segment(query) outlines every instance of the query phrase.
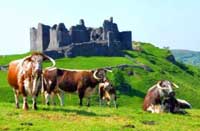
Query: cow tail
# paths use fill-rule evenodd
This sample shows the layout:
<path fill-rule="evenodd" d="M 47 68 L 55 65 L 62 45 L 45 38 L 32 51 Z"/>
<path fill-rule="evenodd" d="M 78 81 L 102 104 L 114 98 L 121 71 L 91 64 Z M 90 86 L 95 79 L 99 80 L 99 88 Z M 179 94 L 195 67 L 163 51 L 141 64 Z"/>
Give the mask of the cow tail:
<path fill-rule="evenodd" d="M 42 80 L 41 82 L 42 82 L 41 86 L 42 84 L 41 88 L 41 92 L 42 104 L 45 104 L 45 84 L 44 86 L 45 82 L 43 75 L 41 76 Z"/>

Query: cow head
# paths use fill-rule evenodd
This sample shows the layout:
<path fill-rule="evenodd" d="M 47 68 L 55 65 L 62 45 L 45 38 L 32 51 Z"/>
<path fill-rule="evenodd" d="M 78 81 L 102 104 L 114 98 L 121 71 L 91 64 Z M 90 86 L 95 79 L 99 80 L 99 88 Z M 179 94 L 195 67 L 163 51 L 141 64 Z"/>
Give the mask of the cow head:
<path fill-rule="evenodd" d="M 174 94 L 173 88 L 179 88 L 176 84 L 171 82 L 167 80 L 161 80 L 163 81 L 159 81 L 157 84 L 157 87 L 159 90 L 161 96 L 163 97 L 167 97 Z"/>
<path fill-rule="evenodd" d="M 37 86 L 38 88 L 41 84 L 42 68 L 42 62 L 46 60 L 50 60 L 52 63 L 52 67 L 56 66 L 55 65 L 55 61 L 50 57 L 41 53 L 33 53 L 33 54 L 24 58 L 21 63 L 21 69 L 28 74 L 33 83 L 33 89 L 38 89 Z"/>
<path fill-rule="evenodd" d="M 112 83 L 107 80 L 105 80 L 104 84 L 104 88 L 107 92 L 108 91 L 113 88 L 113 87 Z"/>
<path fill-rule="evenodd" d="M 25 66 L 26 66 L 26 68 L 30 69 L 31 67 L 32 74 L 33 76 L 40 75 L 41 75 L 42 71 L 42 62 L 46 60 L 50 60 L 52 63 L 52 67 L 56 66 L 55 65 L 55 61 L 50 57 L 41 53 L 33 53 L 33 54 L 24 58 L 21 64 L 22 68 Z M 25 64 L 29 63 L 29 65 L 27 65 Z M 27 67 L 28 66 L 30 67 Z"/>
<path fill-rule="evenodd" d="M 109 70 L 103 69 L 97 69 L 93 71 L 93 77 L 100 82 L 105 82 L 107 80 L 106 76 L 106 72 L 110 71 Z"/>

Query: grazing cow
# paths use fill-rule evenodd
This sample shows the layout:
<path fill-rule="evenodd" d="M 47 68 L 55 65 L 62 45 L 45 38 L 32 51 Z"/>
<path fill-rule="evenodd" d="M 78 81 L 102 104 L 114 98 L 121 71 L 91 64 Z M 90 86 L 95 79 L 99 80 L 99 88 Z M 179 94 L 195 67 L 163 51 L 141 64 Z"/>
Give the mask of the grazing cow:
<path fill-rule="evenodd" d="M 143 106 L 143 110 L 152 112 L 153 113 L 158 113 L 162 112 L 163 106 L 162 108 L 163 104 L 162 103 L 164 99 L 165 98 L 174 93 L 173 88 L 174 87 L 178 88 L 179 87 L 175 84 L 167 80 L 161 80 L 163 81 L 158 81 L 157 84 L 156 84 L 149 89 L 146 96 L 145 95 Z"/>
<path fill-rule="evenodd" d="M 90 96 L 95 90 L 96 84 L 97 86 L 100 82 L 104 82 L 106 79 L 106 74 L 107 70 L 103 69 L 89 70 L 71 70 L 55 68 L 47 68 L 49 69 L 45 69 L 43 73 L 44 79 L 44 88 L 45 94 L 46 104 L 49 104 L 49 98 L 53 91 L 54 92 L 58 93 L 59 98 L 62 106 L 63 104 L 63 100 L 64 92 L 75 92 L 77 91 L 79 96 L 80 102 L 80 106 L 82 106 L 82 101 L 83 97 L 87 97 L 88 98 L 87 105 L 88 107 L 90 104 Z"/>
<path fill-rule="evenodd" d="M 36 98 L 42 85 L 42 62 L 45 60 L 49 60 L 54 64 L 52 65 L 54 68 L 55 64 L 55 61 L 51 58 L 41 53 L 33 53 L 33 54 L 22 59 L 16 60 L 13 61 L 9 63 L 8 72 L 8 77 L 7 75 L 8 82 L 13 88 L 14 93 L 15 97 L 16 108 L 19 108 L 19 94 L 22 94 L 23 98 L 23 109 L 28 110 L 27 95 L 31 95 L 32 96 L 33 104 L 33 109 L 37 109 L 36 100 Z"/>
<path fill-rule="evenodd" d="M 102 102 L 103 100 L 107 101 L 107 104 L 110 105 L 110 102 L 113 101 L 114 107 L 117 108 L 116 99 L 117 99 L 116 95 L 116 91 L 112 84 L 107 80 L 103 83 L 99 83 L 99 89 L 100 103 L 100 107 L 102 104 Z"/>

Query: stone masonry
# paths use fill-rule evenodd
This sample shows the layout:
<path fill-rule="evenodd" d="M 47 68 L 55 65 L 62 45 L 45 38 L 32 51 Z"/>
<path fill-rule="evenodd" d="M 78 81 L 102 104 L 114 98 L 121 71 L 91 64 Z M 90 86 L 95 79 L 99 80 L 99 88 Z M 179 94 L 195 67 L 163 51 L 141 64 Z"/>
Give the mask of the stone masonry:
<path fill-rule="evenodd" d="M 50 26 L 39 23 L 37 29 L 33 27 L 33 28 L 30 29 L 30 45 L 31 51 L 39 51 L 49 55 L 54 58 L 62 57 L 67 56 L 65 57 L 86 56 L 119 56 L 123 54 L 121 50 L 131 50 L 132 48 L 132 36 L 131 31 L 127 31 L 119 32 L 118 27 L 116 23 L 113 23 L 113 19 L 111 16 L 110 20 L 104 20 L 103 25 L 102 27 L 96 28 L 86 27 L 83 19 L 80 20 L 79 24 L 73 26 L 68 30 L 63 23 L 56 24 L 51 27 Z"/>

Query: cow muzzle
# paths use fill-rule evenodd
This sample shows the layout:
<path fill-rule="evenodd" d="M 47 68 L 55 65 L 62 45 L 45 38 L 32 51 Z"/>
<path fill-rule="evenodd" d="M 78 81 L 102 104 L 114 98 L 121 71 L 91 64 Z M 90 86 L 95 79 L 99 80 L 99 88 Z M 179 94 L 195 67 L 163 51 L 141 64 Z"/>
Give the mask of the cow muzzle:
<path fill-rule="evenodd" d="M 172 91 L 170 93 L 169 91 L 168 97 L 171 97 L 169 98 L 174 97 L 175 97 L 175 93 L 176 92 Z"/>
<path fill-rule="evenodd" d="M 38 69 L 34 71 L 32 75 L 33 79 L 39 79 L 42 75 L 42 70 L 40 69 Z"/>

